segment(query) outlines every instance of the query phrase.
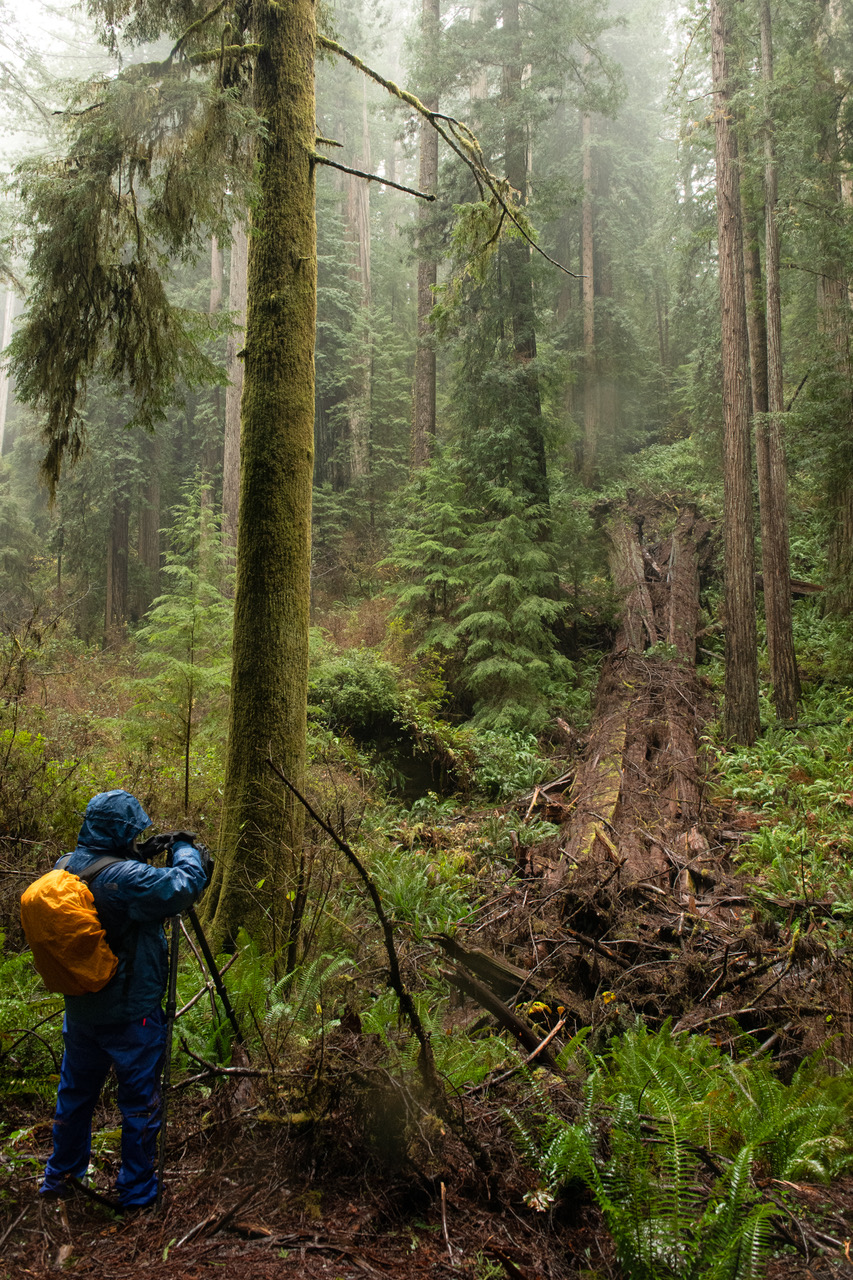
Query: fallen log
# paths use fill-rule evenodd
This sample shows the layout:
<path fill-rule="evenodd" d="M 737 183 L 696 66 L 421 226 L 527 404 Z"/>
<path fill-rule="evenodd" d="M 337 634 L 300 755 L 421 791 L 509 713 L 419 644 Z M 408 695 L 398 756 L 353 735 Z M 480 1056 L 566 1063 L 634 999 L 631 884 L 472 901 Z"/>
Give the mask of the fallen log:
<path fill-rule="evenodd" d="M 670 875 L 662 838 L 642 839 L 636 830 L 641 812 L 648 818 L 649 795 L 664 799 L 651 821 L 659 827 L 678 821 L 694 827 L 699 815 L 702 781 L 697 755 L 697 721 L 702 719 L 707 697 L 694 670 L 699 613 L 699 566 L 710 532 L 710 524 L 699 518 L 692 504 L 648 504 L 642 512 L 618 510 L 610 512 L 611 568 L 614 580 L 624 593 L 622 613 L 612 652 L 603 667 L 585 757 L 577 771 L 569 799 L 573 812 L 564 843 L 566 856 L 556 876 L 559 883 L 570 866 L 594 856 L 623 864 L 627 878 L 665 881 Z M 649 548 L 642 540 L 650 535 L 654 540 Z M 658 531 L 669 524 L 672 530 L 665 535 Z"/>

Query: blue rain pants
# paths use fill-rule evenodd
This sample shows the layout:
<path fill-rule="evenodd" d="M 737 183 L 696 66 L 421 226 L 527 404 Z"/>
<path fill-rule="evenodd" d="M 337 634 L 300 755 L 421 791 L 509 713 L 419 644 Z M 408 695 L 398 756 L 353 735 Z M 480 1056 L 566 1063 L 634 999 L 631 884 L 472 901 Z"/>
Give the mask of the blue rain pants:
<path fill-rule="evenodd" d="M 41 1192 L 61 1191 L 68 1176 L 81 1180 L 86 1174 L 90 1160 L 92 1114 L 111 1065 L 118 1080 L 117 1102 L 122 1116 L 121 1165 L 115 1186 L 122 1207 L 143 1207 L 155 1202 L 157 1190 L 156 1151 L 161 1115 L 161 1078 L 166 1036 L 164 1015 L 159 1008 L 145 1018 L 118 1025 L 92 1025 L 65 1019 L 62 1030 L 65 1044 L 53 1131 L 53 1152 L 48 1160 Z"/>

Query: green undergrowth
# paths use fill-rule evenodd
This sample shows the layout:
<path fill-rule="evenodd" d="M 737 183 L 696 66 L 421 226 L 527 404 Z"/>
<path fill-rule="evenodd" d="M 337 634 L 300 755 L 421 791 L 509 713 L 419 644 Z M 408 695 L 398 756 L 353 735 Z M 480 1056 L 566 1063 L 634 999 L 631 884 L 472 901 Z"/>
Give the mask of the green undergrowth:
<path fill-rule="evenodd" d="M 528 1081 L 535 1103 L 527 1117 L 506 1111 L 520 1147 L 541 1180 L 526 1198 L 531 1207 L 544 1211 L 581 1184 L 595 1200 L 611 1233 L 623 1273 L 640 1280 L 759 1280 L 770 1253 L 772 1220 L 782 1211 L 763 1190 L 771 1179 L 777 1201 L 787 1181 L 828 1182 L 853 1166 L 853 1074 L 821 1061 L 803 1064 L 789 1084 L 782 1084 L 766 1059 L 745 1058 L 735 1061 L 702 1036 L 673 1036 L 668 1026 L 653 1034 L 640 1024 L 614 1041 L 602 1057 L 594 1057 L 584 1049 L 582 1033 L 564 1051 L 560 1062 L 574 1071 L 581 1100 L 579 1117 L 571 1123 L 561 1117 L 537 1080 Z"/>
<path fill-rule="evenodd" d="M 5 936 L 0 931 L 0 1095 L 6 1102 L 37 1099 L 43 1102 L 52 1098 L 55 1094 L 62 1054 L 61 1021 L 63 999 L 46 991 L 32 964 L 29 953 L 5 950 Z"/>
<path fill-rule="evenodd" d="M 740 847 L 739 869 L 754 876 L 769 895 L 810 904 L 831 902 L 836 919 L 853 924 L 853 874 L 850 863 L 853 850 L 853 687 L 833 686 L 814 689 L 805 695 L 798 725 L 792 728 L 773 723 L 752 747 L 720 748 L 717 761 L 721 794 L 741 809 L 754 812 L 758 827 L 751 839 Z"/>

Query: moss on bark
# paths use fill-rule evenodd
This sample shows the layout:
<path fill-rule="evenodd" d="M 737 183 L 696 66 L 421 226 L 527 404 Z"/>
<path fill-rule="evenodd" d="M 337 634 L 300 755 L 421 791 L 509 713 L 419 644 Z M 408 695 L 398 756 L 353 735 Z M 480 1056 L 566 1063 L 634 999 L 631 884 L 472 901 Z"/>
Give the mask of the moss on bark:
<path fill-rule="evenodd" d="M 288 894 L 297 864 L 303 821 L 265 765 L 268 751 L 294 783 L 301 786 L 305 758 L 314 400 L 314 339 L 316 300 L 316 239 L 312 153 L 315 145 L 314 64 L 316 29 L 313 0 L 261 0 L 256 9 L 259 51 L 255 73 L 256 106 L 267 125 L 259 144 L 260 200 L 254 215 L 249 259 L 247 320 L 241 439 L 241 472 L 231 707 L 224 801 L 216 869 L 205 912 L 215 945 L 233 937 L 240 924 L 257 925 L 263 914 L 270 922 L 273 945 L 288 939 Z"/>

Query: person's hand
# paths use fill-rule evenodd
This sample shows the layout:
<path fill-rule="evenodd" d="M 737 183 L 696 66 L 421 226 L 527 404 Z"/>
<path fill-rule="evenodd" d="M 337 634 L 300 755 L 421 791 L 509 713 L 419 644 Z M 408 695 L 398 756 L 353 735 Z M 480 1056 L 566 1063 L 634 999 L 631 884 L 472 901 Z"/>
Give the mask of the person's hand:
<path fill-rule="evenodd" d="M 196 850 L 200 855 L 202 868 L 206 877 L 205 888 L 209 885 L 211 881 L 214 867 L 214 862 L 207 847 L 199 843 L 194 846 Z"/>
<path fill-rule="evenodd" d="M 171 831 L 149 837 L 146 841 L 135 845 L 136 856 L 147 862 L 155 859 L 161 854 L 166 853 L 166 866 L 172 866 L 172 853 L 174 845 L 178 843 L 185 843 L 196 847 L 196 833 L 184 831 Z"/>
<path fill-rule="evenodd" d="M 140 861 L 151 862 L 164 853 L 170 853 L 171 849 L 170 839 L 168 834 L 155 835 L 140 843 L 134 842 L 135 855 Z"/>

